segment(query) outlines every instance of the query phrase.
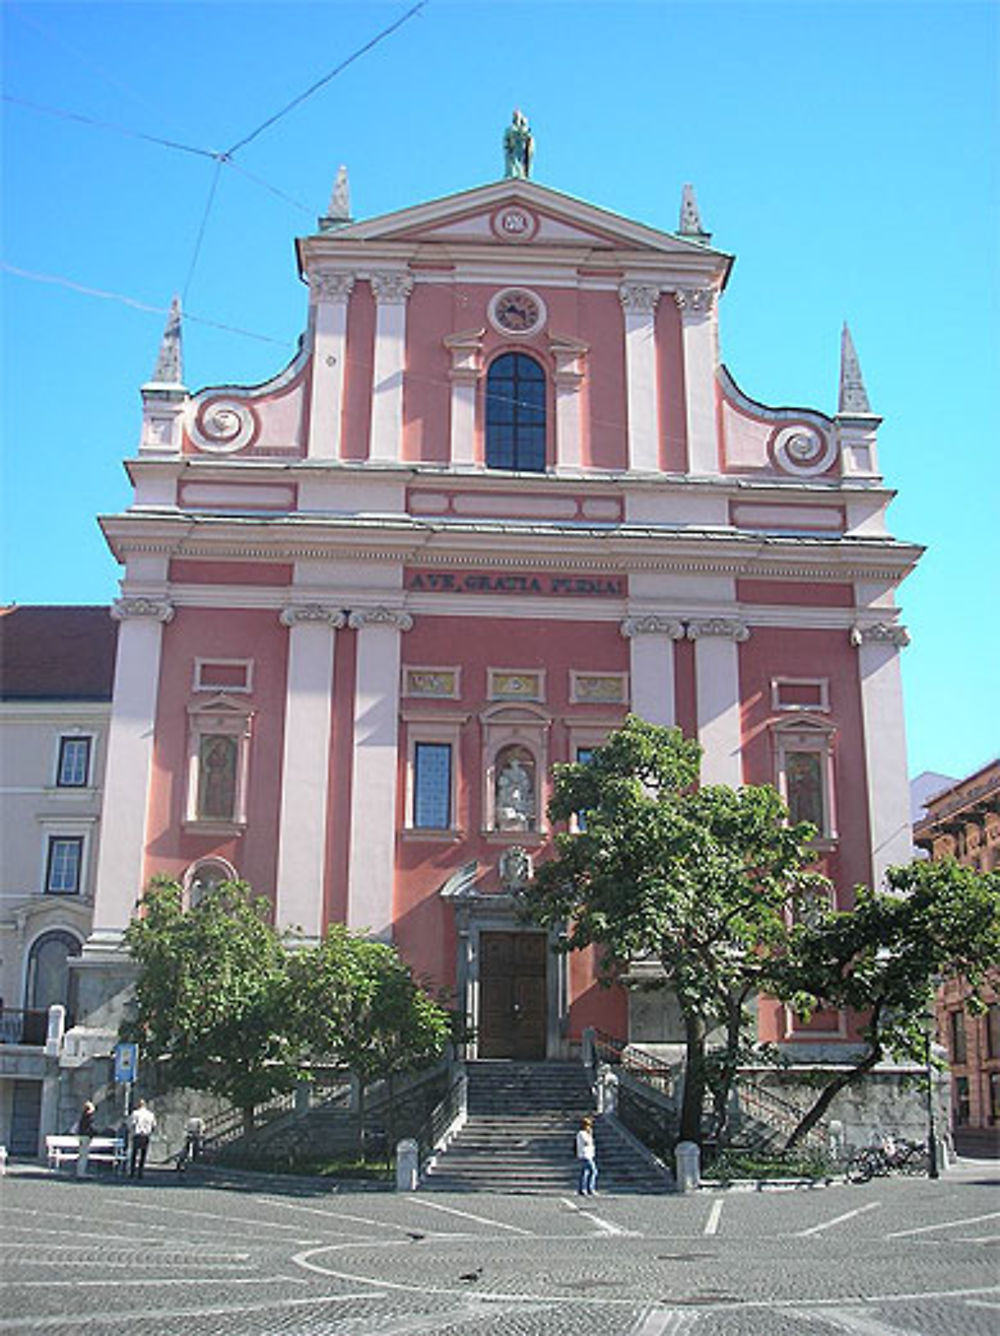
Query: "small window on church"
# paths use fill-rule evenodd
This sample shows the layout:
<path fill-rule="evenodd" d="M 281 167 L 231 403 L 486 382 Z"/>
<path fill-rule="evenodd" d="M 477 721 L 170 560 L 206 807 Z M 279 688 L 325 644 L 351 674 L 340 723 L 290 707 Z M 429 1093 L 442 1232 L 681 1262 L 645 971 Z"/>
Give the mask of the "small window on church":
<path fill-rule="evenodd" d="M 785 771 L 789 814 L 793 822 L 809 822 L 822 832 L 825 827 L 821 755 L 816 751 L 790 752 L 785 753 Z"/>
<path fill-rule="evenodd" d="M 450 743 L 430 742 L 417 742 L 414 747 L 413 800 L 413 815 L 412 824 L 414 828 L 445 830 L 451 826 L 452 750 Z"/>
<path fill-rule="evenodd" d="M 794 722 L 784 720 L 774 728 L 776 754 L 777 786 L 788 808 L 792 823 L 808 822 L 816 828 L 818 841 L 836 840 L 836 827 L 834 797 L 833 741 L 835 730 L 829 721 L 812 716 L 803 716 Z"/>
<path fill-rule="evenodd" d="M 546 379 L 544 370 L 534 358 L 522 353 L 505 353 L 491 364 L 487 377 L 485 410 L 486 462 L 489 468 L 523 471 L 543 472 L 546 464 Z"/>
<path fill-rule="evenodd" d="M 237 700 L 220 696 L 202 705 L 198 703 L 189 706 L 188 787 L 186 806 L 186 823 L 202 830 L 231 831 L 246 825 L 247 774 L 252 714 Z"/>
<path fill-rule="evenodd" d="M 198 819 L 214 819 L 231 822 L 234 818 L 238 754 L 237 741 L 234 737 L 223 734 L 209 734 L 201 736 L 199 750 L 199 774 L 197 815 Z"/>

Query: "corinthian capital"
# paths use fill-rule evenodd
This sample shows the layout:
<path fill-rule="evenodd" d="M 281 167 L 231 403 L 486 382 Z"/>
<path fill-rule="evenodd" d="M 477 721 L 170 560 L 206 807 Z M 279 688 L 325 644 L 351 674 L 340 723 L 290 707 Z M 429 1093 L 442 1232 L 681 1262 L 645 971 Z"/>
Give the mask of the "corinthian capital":
<path fill-rule="evenodd" d="M 850 633 L 851 644 L 857 647 L 866 644 L 888 644 L 901 649 L 909 645 L 910 637 L 905 627 L 901 625 L 888 623 L 875 623 L 864 626 L 857 624 L 852 627 Z"/>
<path fill-rule="evenodd" d="M 310 277 L 310 290 L 317 299 L 333 302 L 346 303 L 354 286 L 355 278 L 353 273 L 319 270 L 313 272 Z"/>
<path fill-rule="evenodd" d="M 704 288 L 686 288 L 676 290 L 673 294 L 674 300 L 682 315 L 689 314 L 706 314 L 711 311 L 715 295 L 714 289 L 706 287 Z"/>
<path fill-rule="evenodd" d="M 175 610 L 173 604 L 167 600 L 141 597 L 123 597 L 115 600 L 110 609 L 111 618 L 117 621 L 143 618 L 154 619 L 166 624 L 172 620 Z"/>
<path fill-rule="evenodd" d="M 409 631 L 413 625 L 413 617 L 403 610 L 389 608 L 381 605 L 370 608 L 354 609 L 349 615 L 347 625 L 352 629 L 358 630 L 373 626 L 387 626 L 403 631 Z"/>
<path fill-rule="evenodd" d="M 652 614 L 628 617 L 620 623 L 620 632 L 622 636 L 629 639 L 642 635 L 662 634 L 673 640 L 680 640 L 684 638 L 684 626 L 680 621 L 659 615 Z"/>
<path fill-rule="evenodd" d="M 629 313 L 637 313 L 650 314 L 654 313 L 660 297 L 660 288 L 656 285 L 637 282 L 623 282 L 619 287 L 619 296 L 624 310 Z"/>
<path fill-rule="evenodd" d="M 370 279 L 373 292 L 377 303 L 382 304 L 401 304 L 405 303 L 413 288 L 414 281 L 412 275 L 405 271 L 378 271 L 372 273 Z"/>
<path fill-rule="evenodd" d="M 693 620 L 688 623 L 686 637 L 691 640 L 712 636 L 730 639 L 736 642 L 746 642 L 750 637 L 750 631 L 746 624 L 736 619 L 718 618 L 710 618 L 699 620 Z"/>
<path fill-rule="evenodd" d="M 334 629 L 344 627 L 346 619 L 344 612 L 339 609 L 320 604 L 288 605 L 280 611 L 279 618 L 281 624 L 289 628 L 303 624 L 325 623 Z"/>

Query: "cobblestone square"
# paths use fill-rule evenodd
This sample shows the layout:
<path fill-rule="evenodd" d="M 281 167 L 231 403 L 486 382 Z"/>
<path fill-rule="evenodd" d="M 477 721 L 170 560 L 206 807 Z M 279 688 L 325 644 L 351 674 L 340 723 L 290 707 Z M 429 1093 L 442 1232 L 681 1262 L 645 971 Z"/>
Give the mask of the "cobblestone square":
<path fill-rule="evenodd" d="M 155 1332 L 160 1336 L 302 1333 L 314 1336 L 664 1336 L 682 1332 L 698 1336 L 993 1336 L 1000 1323 L 1000 1172 L 984 1163 L 938 1181 L 892 1179 L 809 1190 L 705 1192 L 686 1197 L 601 1194 L 592 1201 L 562 1195 L 433 1194 L 356 1191 L 278 1179 L 201 1180 L 155 1171 L 140 1185 L 108 1176 L 87 1180 L 16 1170 L 2 1182 L 4 1308 L 0 1332 Z"/>

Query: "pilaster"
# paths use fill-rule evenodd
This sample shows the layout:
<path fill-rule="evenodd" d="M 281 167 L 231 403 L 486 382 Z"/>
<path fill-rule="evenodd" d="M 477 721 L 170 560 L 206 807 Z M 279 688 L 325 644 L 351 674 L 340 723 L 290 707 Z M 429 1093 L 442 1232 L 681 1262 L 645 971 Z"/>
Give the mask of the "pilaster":
<path fill-rule="evenodd" d="M 371 276 L 371 285 L 376 304 L 376 318 L 369 459 L 395 462 L 401 459 L 403 382 L 406 345 L 406 304 L 413 287 L 413 276 L 402 270 L 374 272 Z"/>
<path fill-rule="evenodd" d="M 92 934 L 87 946 L 92 950 L 117 947 L 143 889 L 143 880 L 148 796 L 150 784 L 163 627 L 174 615 L 173 605 L 165 599 L 150 597 L 121 597 L 111 607 L 111 617 L 120 622 L 104 786 L 102 830 L 98 857 Z"/>
<path fill-rule="evenodd" d="M 735 619 L 717 617 L 690 621 L 687 626 L 686 637 L 695 643 L 695 667 L 698 740 L 703 750 L 701 781 L 706 784 L 723 784 L 736 788 L 743 783 L 741 748 L 739 668 L 738 645 L 749 639 L 750 631 L 745 624 Z"/>
<path fill-rule="evenodd" d="M 310 275 L 310 286 L 315 302 L 309 436 L 306 456 L 311 459 L 339 459 L 345 377 L 347 322 L 349 301 L 355 280 L 352 273 L 317 270 Z"/>
<path fill-rule="evenodd" d="M 619 294 L 624 313 L 627 411 L 628 421 L 628 466 L 630 470 L 652 472 L 659 468 L 655 314 L 661 291 L 656 285 L 627 281 L 620 285 Z"/>
<path fill-rule="evenodd" d="M 854 625 L 850 633 L 851 642 L 857 649 L 863 723 L 871 852 L 872 886 L 882 890 L 886 868 L 909 862 L 912 855 L 912 843 L 905 732 L 899 651 L 910 642 L 905 627 L 889 622 Z"/>
<path fill-rule="evenodd" d="M 397 756 L 401 647 L 401 633 L 412 628 L 413 617 L 398 608 L 379 606 L 353 609 L 347 623 L 357 634 L 357 642 L 352 799 L 347 925 L 352 931 L 370 930 L 374 936 L 388 940 L 392 934 L 397 795 Z"/>
<path fill-rule="evenodd" d="M 586 363 L 589 345 L 566 336 L 552 335 L 549 341 L 550 351 L 554 359 L 556 468 L 574 471 L 582 467 L 583 428 L 582 389 L 586 373 Z"/>
<path fill-rule="evenodd" d="M 672 294 L 681 316 L 688 460 L 688 471 L 695 475 L 713 475 L 719 473 L 719 450 L 716 393 L 716 340 L 714 318 L 715 290 L 709 287 L 679 289 Z"/>
<path fill-rule="evenodd" d="M 452 384 L 450 424 L 450 460 L 451 464 L 468 465 L 474 464 L 476 407 L 478 385 L 482 372 L 482 345 L 485 334 L 485 327 L 448 335 L 442 340 L 452 359 L 449 375 Z"/>
<path fill-rule="evenodd" d="M 289 628 L 289 638 L 276 892 L 276 919 L 278 927 L 298 929 L 308 941 L 316 941 L 322 936 L 326 860 L 329 769 L 332 710 L 332 691 L 336 629 L 343 626 L 346 618 L 341 610 L 314 603 L 290 605 L 280 612 L 280 621 Z"/>
<path fill-rule="evenodd" d="M 671 726 L 676 725 L 676 701 L 674 653 L 674 642 L 684 638 L 685 629 L 680 621 L 656 614 L 645 614 L 626 618 L 621 624 L 621 634 L 629 640 L 631 701 L 633 712 L 652 724 Z"/>

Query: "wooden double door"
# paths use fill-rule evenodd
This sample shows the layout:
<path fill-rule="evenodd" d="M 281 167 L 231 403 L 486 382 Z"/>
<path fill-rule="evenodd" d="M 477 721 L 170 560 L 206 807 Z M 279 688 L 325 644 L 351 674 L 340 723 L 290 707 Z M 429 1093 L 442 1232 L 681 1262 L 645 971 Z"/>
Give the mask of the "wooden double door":
<path fill-rule="evenodd" d="M 480 937 L 480 1006 L 478 1052 L 482 1058 L 542 1059 L 546 1058 L 548 941 L 545 933 L 525 932 L 483 932 Z"/>

